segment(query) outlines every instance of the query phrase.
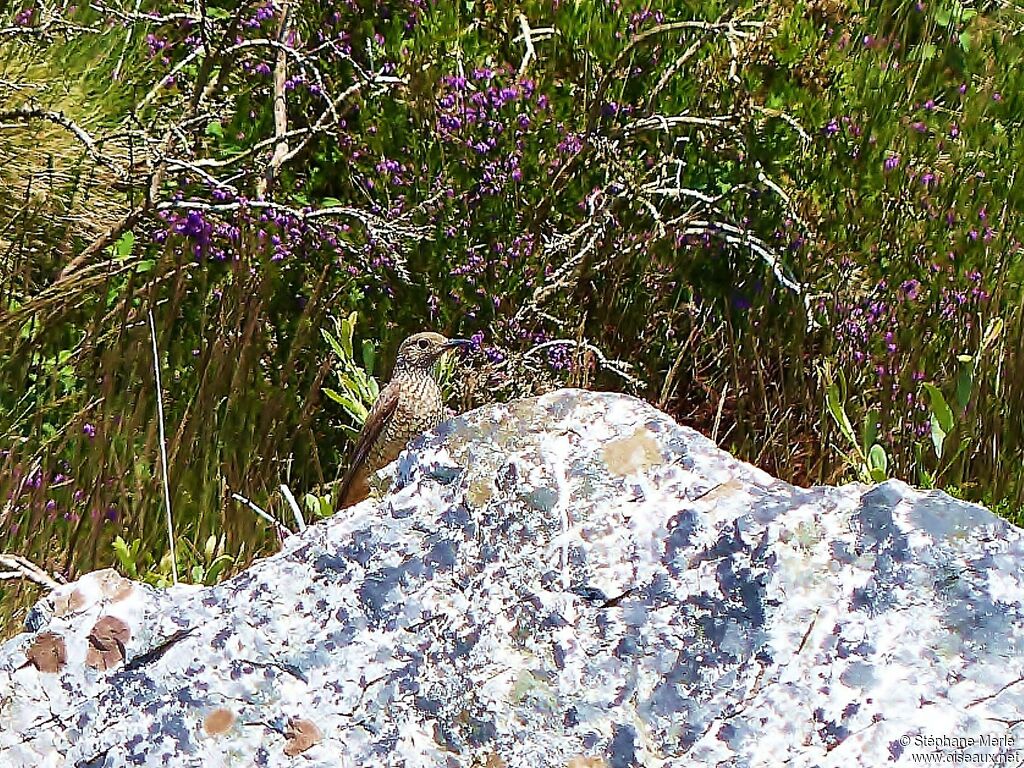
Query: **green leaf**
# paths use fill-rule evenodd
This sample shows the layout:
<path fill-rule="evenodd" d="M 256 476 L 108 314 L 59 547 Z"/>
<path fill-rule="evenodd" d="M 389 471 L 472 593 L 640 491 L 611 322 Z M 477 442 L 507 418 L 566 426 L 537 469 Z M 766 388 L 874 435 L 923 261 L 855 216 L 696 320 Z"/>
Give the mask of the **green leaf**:
<path fill-rule="evenodd" d="M 206 135 L 217 138 L 223 138 L 224 133 L 222 124 L 218 121 L 211 121 L 206 126 L 205 131 Z"/>
<path fill-rule="evenodd" d="M 875 482 L 882 482 L 888 479 L 888 457 L 883 447 L 879 444 L 875 443 L 871 447 L 868 453 L 868 466 L 871 479 Z"/>
<path fill-rule="evenodd" d="M 332 348 L 334 352 L 340 359 L 344 360 L 344 352 L 338 340 L 325 329 L 321 329 L 322 336 Z"/>
<path fill-rule="evenodd" d="M 855 446 L 857 445 L 856 437 L 851 424 L 843 406 L 840 402 L 839 388 L 837 382 L 831 382 L 828 387 L 827 392 L 827 408 L 843 434 L 850 443 Z"/>
<path fill-rule="evenodd" d="M 138 573 L 135 558 L 137 547 L 133 550 L 121 536 L 117 536 L 112 544 L 115 555 L 126 575 L 133 579 L 138 579 Z"/>
<path fill-rule="evenodd" d="M 954 420 L 953 414 L 940 390 L 935 385 L 925 382 L 924 387 L 929 395 L 931 414 L 945 434 L 953 430 Z"/>
<path fill-rule="evenodd" d="M 362 346 L 362 354 L 365 372 L 368 376 L 372 376 L 375 362 L 375 352 L 373 343 L 368 340 L 364 340 Z"/>
<path fill-rule="evenodd" d="M 207 570 L 205 576 L 205 584 L 210 585 L 217 583 L 220 574 L 230 565 L 234 562 L 233 556 L 222 554 L 216 558 Z"/>
<path fill-rule="evenodd" d="M 330 399 L 342 405 L 347 407 L 350 400 L 332 388 L 324 387 L 323 390 L 324 394 Z"/>
<path fill-rule="evenodd" d="M 349 414 L 360 422 L 365 421 L 368 410 L 362 403 L 353 398 L 343 395 L 335 390 L 325 387 L 323 391 L 326 396 L 344 407 Z"/>
<path fill-rule="evenodd" d="M 316 514 L 320 505 L 318 497 L 314 494 L 308 493 L 303 496 L 303 505 L 308 513 L 312 514 Z"/>
<path fill-rule="evenodd" d="M 124 232 L 114 245 L 113 249 L 115 258 L 122 261 L 130 255 L 136 239 L 134 233 L 130 230 Z"/>
<path fill-rule="evenodd" d="M 341 331 L 339 340 L 346 356 L 343 358 L 347 361 L 351 361 L 353 357 L 353 339 L 354 329 L 357 317 L 356 312 L 352 312 L 349 316 L 341 321 Z"/>
<path fill-rule="evenodd" d="M 330 496 L 323 496 L 321 499 L 321 508 L 319 514 L 321 518 L 331 517 L 334 513 L 334 510 L 332 506 Z"/>
<path fill-rule="evenodd" d="M 874 408 L 869 410 L 865 417 L 862 432 L 862 449 L 867 454 L 869 450 L 876 442 L 880 418 L 878 409 Z"/>

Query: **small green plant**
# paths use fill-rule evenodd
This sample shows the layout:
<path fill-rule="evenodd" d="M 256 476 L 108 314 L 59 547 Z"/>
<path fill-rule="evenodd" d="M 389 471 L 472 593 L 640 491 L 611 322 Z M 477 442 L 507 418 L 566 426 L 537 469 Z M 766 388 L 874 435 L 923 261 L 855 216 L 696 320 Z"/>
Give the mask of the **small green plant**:
<path fill-rule="evenodd" d="M 921 382 L 928 415 L 928 436 L 931 446 L 919 439 L 913 440 L 913 451 L 917 482 L 925 487 L 955 487 L 964 483 L 967 475 L 966 466 L 977 440 L 972 430 L 969 412 L 976 388 L 979 363 L 996 345 L 1002 333 L 1003 321 L 996 317 L 987 326 L 976 353 L 956 355 L 956 374 L 947 383 Z M 859 479 L 868 482 L 881 482 L 889 477 L 889 455 L 877 437 L 882 415 L 877 407 L 869 408 L 865 413 L 859 441 L 847 412 L 848 393 L 846 376 L 840 371 L 834 375 L 827 363 L 821 371 L 825 385 L 827 410 L 849 446 L 846 460 L 855 470 Z M 892 414 L 890 421 L 903 431 L 911 420 L 901 414 Z M 943 388 L 952 391 L 952 398 L 948 400 Z"/>
<path fill-rule="evenodd" d="M 889 461 L 884 447 L 877 441 L 879 420 L 877 410 L 870 410 L 864 420 L 859 441 L 856 435 L 850 419 L 846 411 L 847 391 L 847 383 L 843 371 L 834 376 L 827 365 L 822 368 L 822 374 L 826 383 L 826 408 L 850 447 L 847 453 L 847 461 L 855 468 L 858 478 L 865 482 L 882 482 L 888 479 Z"/>
<path fill-rule="evenodd" d="M 332 504 L 330 495 L 319 495 L 312 493 L 306 493 L 303 498 L 303 504 L 310 516 L 321 518 L 325 518 L 331 516 L 334 512 L 334 508 Z"/>
<path fill-rule="evenodd" d="M 379 395 L 380 387 L 373 374 L 376 357 L 375 345 L 370 341 L 365 339 L 361 346 L 362 367 L 357 363 L 354 355 L 353 338 L 357 316 L 353 311 L 347 318 L 334 319 L 335 335 L 322 328 L 321 333 L 330 346 L 337 360 L 335 370 L 339 388 L 324 387 L 324 395 L 342 406 L 352 422 L 342 426 L 350 436 L 356 436 L 370 408 Z"/>
<path fill-rule="evenodd" d="M 235 557 L 225 553 L 225 536 L 210 535 L 207 539 L 201 552 L 187 539 L 180 537 L 177 545 L 179 578 L 182 582 L 200 585 L 215 585 L 236 561 Z M 142 539 L 135 538 L 129 543 L 118 535 L 112 543 L 113 550 L 122 571 L 128 577 L 157 587 L 166 588 L 173 584 L 170 552 L 165 553 L 159 562 L 155 562 L 148 550 L 142 550 Z"/>

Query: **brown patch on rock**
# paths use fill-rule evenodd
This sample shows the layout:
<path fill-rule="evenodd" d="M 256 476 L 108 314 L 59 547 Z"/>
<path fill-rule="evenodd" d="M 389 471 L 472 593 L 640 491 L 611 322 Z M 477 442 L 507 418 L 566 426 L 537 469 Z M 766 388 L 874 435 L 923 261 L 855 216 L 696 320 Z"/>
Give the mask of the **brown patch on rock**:
<path fill-rule="evenodd" d="M 60 635 L 50 632 L 43 632 L 36 636 L 26 652 L 27 661 L 41 672 L 54 673 L 60 670 L 66 663 L 66 647 L 64 639 Z"/>
<path fill-rule="evenodd" d="M 595 757 L 577 756 L 570 759 L 567 764 L 566 768 L 607 768 L 607 762 L 601 757 Z"/>
<path fill-rule="evenodd" d="M 507 763 L 496 753 L 492 753 L 488 755 L 484 764 L 484 768 L 507 768 Z"/>
<path fill-rule="evenodd" d="M 210 736 L 214 736 L 223 734 L 230 730 L 236 720 L 235 712 L 227 708 L 221 707 L 211 711 L 205 718 L 203 724 L 204 731 Z"/>
<path fill-rule="evenodd" d="M 285 754 L 289 756 L 296 756 L 306 751 L 322 740 L 322 735 L 319 729 L 312 721 L 298 718 L 290 718 L 284 733 L 287 741 L 284 747 Z"/>
<path fill-rule="evenodd" d="M 661 464 L 664 460 L 657 442 L 650 431 L 644 428 L 638 428 L 630 437 L 612 441 L 605 445 L 603 449 L 603 458 L 610 471 L 615 475 L 624 476 Z"/>
<path fill-rule="evenodd" d="M 109 669 L 121 662 L 125 657 L 125 645 L 131 637 L 130 627 L 122 620 L 112 616 L 103 616 L 94 625 L 88 636 L 89 646 L 86 657 L 87 666 L 97 669 Z"/>
<path fill-rule="evenodd" d="M 100 588 L 103 595 L 114 603 L 124 599 L 130 595 L 134 589 L 134 585 L 130 580 L 123 577 L 112 569 L 106 569 L 97 573 Z"/>
<path fill-rule="evenodd" d="M 493 497 L 493 487 L 491 481 L 487 478 L 479 478 L 470 483 L 466 496 L 467 500 L 475 507 L 482 507 Z"/>
<path fill-rule="evenodd" d="M 53 602 L 54 608 L 54 615 L 58 617 L 64 617 L 68 615 L 80 612 L 87 605 L 87 597 L 77 588 L 69 593 L 60 595 L 54 598 Z"/>

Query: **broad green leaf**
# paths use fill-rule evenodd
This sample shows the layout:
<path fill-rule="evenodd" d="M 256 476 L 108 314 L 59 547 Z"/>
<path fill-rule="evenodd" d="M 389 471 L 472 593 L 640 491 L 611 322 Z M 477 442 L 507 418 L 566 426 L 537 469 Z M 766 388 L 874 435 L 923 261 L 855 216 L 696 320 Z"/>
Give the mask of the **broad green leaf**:
<path fill-rule="evenodd" d="M 929 395 L 931 412 L 938 425 L 942 430 L 944 434 L 949 432 L 953 429 L 954 419 L 953 414 L 940 390 L 935 385 L 925 382 L 924 387 Z"/>
<path fill-rule="evenodd" d="M 335 353 L 339 358 L 344 359 L 344 352 L 338 340 L 325 329 L 321 329 L 321 333 L 324 338 L 332 348 Z"/>
<path fill-rule="evenodd" d="M 888 478 L 888 457 L 883 447 L 879 444 L 875 442 L 871 447 L 868 453 L 868 462 L 869 472 L 873 481 L 878 482 L 882 482 Z"/>

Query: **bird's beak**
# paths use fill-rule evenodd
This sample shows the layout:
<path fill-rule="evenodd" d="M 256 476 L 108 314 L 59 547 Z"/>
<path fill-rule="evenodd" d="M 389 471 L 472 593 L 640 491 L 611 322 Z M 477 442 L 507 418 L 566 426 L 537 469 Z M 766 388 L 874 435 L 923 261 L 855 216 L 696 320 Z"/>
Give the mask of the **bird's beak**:
<path fill-rule="evenodd" d="M 465 350 L 472 348 L 473 344 L 472 340 L 455 338 L 457 339 L 450 339 L 442 346 L 446 350 L 456 349 Z"/>

